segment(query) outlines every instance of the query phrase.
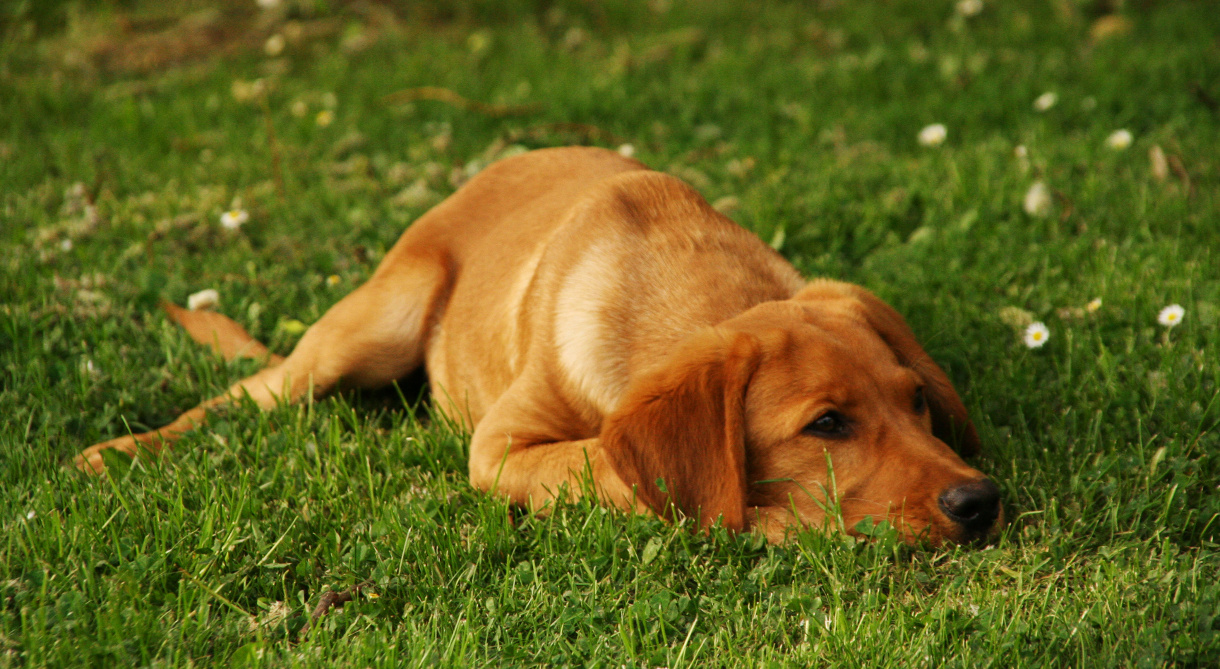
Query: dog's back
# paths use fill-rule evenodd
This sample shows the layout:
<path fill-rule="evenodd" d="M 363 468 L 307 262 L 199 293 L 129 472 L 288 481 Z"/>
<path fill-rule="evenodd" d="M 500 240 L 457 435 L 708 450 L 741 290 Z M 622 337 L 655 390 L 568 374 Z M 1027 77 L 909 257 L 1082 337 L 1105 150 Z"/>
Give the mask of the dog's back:
<path fill-rule="evenodd" d="M 427 342 L 427 366 L 436 397 L 473 425 L 522 372 L 525 361 L 544 361 L 555 372 L 548 381 L 564 386 L 572 397 L 586 400 L 573 409 L 592 418 L 614 409 L 628 379 L 696 329 L 713 324 L 764 301 L 789 298 L 804 284 L 799 275 L 770 247 L 711 208 L 698 192 L 683 182 L 608 150 L 576 147 L 537 151 L 495 163 L 413 226 L 399 244 L 450 248 L 456 276 L 447 304 Z M 463 326 L 474 321 L 484 325 L 476 331 Z"/>

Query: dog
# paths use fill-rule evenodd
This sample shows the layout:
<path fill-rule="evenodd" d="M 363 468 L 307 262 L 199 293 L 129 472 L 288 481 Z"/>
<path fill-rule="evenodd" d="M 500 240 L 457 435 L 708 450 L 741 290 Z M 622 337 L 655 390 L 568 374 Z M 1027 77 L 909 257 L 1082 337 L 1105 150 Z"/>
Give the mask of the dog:
<path fill-rule="evenodd" d="M 709 206 L 692 186 L 608 149 L 574 147 L 537 150 L 494 163 L 408 227 L 368 280 L 312 324 L 286 359 L 272 355 L 234 322 L 218 314 L 167 306 L 172 318 L 226 357 L 261 357 L 268 365 L 154 432 L 120 437 L 85 449 L 74 461 L 78 469 L 102 472 L 102 450 L 156 453 L 204 421 L 208 411 L 247 396 L 263 409 L 348 387 L 382 387 L 425 365 L 435 408 L 472 430 L 468 475 L 474 487 L 541 511 L 562 494 L 595 494 L 602 504 L 635 512 L 693 519 L 698 527 L 760 532 L 776 543 L 803 527 L 836 524 L 850 533 L 863 518 L 890 521 L 906 542 L 963 543 L 986 538 L 999 524 L 1003 510 L 997 485 L 961 459 L 978 451 L 979 438 L 950 380 L 923 350 L 900 315 L 862 287 L 831 280 L 805 280 L 777 252 Z"/>

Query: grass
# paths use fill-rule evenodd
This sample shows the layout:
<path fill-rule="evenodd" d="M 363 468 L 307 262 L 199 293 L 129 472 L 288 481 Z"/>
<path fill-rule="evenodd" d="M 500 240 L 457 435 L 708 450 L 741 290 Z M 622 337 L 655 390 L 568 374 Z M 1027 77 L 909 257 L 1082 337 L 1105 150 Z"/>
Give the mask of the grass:
<path fill-rule="evenodd" d="M 1220 662 L 1220 442 L 1215 431 L 1220 414 L 1220 202 L 1220 17 L 1206 2 L 988 2 L 980 15 L 962 18 L 951 3 L 422 2 L 401 5 L 289 2 L 287 9 L 261 13 L 253 3 L 137 2 L 16 4 L 4 11 L 0 87 L 0 666 L 564 666 L 1214 666 Z M 906 549 L 883 531 L 871 543 L 814 533 L 777 548 L 749 536 L 693 536 L 685 528 L 569 503 L 545 519 L 516 514 L 465 483 L 466 436 L 433 419 L 411 385 L 271 411 L 232 410 L 190 436 L 163 462 L 117 463 L 113 477 L 87 480 L 62 467 L 84 445 L 158 425 L 251 370 L 195 348 L 154 309 L 157 300 L 217 287 L 222 309 L 282 353 L 332 303 L 363 280 L 408 223 L 503 148 L 576 143 L 632 144 L 641 160 L 681 176 L 781 250 L 804 274 L 858 281 L 897 306 L 964 393 L 986 447 L 974 464 L 1001 484 L 1010 523 L 989 549 Z M 387 93 L 434 85 L 489 105 L 535 105 L 504 116 L 436 101 L 390 102 Z M 1010 320 L 1014 306 L 1051 328 L 1045 348 L 1026 350 Z M 358 586 L 362 595 L 303 629 L 322 592 Z M 1021 198 L 1037 179 L 1056 192 L 1049 217 L 1027 216 Z M 943 146 L 920 147 L 915 134 L 934 121 L 949 127 Z M 252 219 L 235 234 L 218 226 L 221 211 L 244 207 Z M 1159 308 L 1183 304 L 1186 319 L 1170 331 L 1155 323 Z M 1108 37 L 1091 34 L 1114 3 L 1125 21 Z M 1104 139 L 1122 127 L 1135 135 L 1129 150 L 1109 150 Z M 275 33 L 285 36 L 283 52 L 269 57 L 263 45 Z M 1056 91 L 1058 104 L 1037 113 L 1033 99 Z M 1166 156 L 1164 174 L 1149 163 L 1153 146 Z"/>

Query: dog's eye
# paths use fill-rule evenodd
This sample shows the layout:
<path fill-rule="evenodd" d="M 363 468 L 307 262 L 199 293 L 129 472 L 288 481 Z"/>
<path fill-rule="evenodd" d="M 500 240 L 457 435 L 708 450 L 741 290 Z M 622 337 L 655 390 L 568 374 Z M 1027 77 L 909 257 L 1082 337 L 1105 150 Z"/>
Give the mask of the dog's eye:
<path fill-rule="evenodd" d="M 918 415 L 922 415 L 927 409 L 927 404 L 923 388 L 921 388 L 916 390 L 916 391 L 913 403 L 913 410 Z"/>
<path fill-rule="evenodd" d="M 824 413 L 806 426 L 802 432 L 818 437 L 829 438 L 846 436 L 848 432 L 848 421 L 841 413 L 832 410 Z"/>

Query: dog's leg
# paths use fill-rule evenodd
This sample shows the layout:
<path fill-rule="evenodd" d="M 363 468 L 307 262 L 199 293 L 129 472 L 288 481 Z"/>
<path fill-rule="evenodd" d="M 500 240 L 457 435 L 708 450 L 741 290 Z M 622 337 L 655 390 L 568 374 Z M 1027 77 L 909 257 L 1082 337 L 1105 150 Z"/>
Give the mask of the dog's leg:
<path fill-rule="evenodd" d="M 562 403 L 547 401 L 538 384 L 531 383 L 528 374 L 524 374 L 490 409 L 472 435 L 469 467 L 471 484 L 478 489 L 508 498 L 513 503 L 538 511 L 557 498 L 565 487 L 572 498 L 589 492 L 581 487 L 587 475 L 591 477 L 595 493 L 604 504 L 645 514 L 648 508 L 635 499 L 631 488 L 624 483 L 604 456 L 599 437 L 577 438 L 565 432 L 565 426 L 582 424 Z"/>
<path fill-rule="evenodd" d="M 269 409 L 282 401 L 294 403 L 310 393 L 316 397 L 324 395 L 340 384 L 352 387 L 378 387 L 399 379 L 423 363 L 426 332 L 451 283 L 452 271 L 445 254 L 412 252 L 401 243 L 390 252 L 370 280 L 337 303 L 309 328 L 288 358 L 232 385 L 227 391 L 196 406 L 165 427 L 150 432 L 116 438 L 84 449 L 74 460 L 75 467 L 95 474 L 105 470 L 101 451 L 115 449 L 134 456 L 141 450 L 155 455 L 182 434 L 200 425 L 209 411 L 246 396 L 262 409 Z M 251 338 L 251 345 L 241 346 L 240 336 L 224 329 L 230 324 L 243 334 L 244 330 L 224 317 L 213 315 L 215 329 L 209 333 L 208 324 L 184 325 L 196 340 L 212 344 L 228 356 L 225 347 L 237 350 L 229 358 L 249 354 L 261 346 Z"/>

